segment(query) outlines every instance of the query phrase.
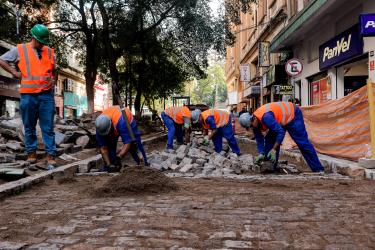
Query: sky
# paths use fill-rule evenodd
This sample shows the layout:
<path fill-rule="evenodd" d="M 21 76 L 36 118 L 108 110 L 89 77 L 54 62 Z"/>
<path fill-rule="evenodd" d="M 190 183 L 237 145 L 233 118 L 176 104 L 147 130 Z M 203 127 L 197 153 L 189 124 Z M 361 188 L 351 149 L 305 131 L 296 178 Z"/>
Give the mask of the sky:
<path fill-rule="evenodd" d="M 210 6 L 213 12 L 213 13 L 217 13 L 218 9 L 219 9 L 220 5 L 224 0 L 211 0 L 210 2 Z"/>

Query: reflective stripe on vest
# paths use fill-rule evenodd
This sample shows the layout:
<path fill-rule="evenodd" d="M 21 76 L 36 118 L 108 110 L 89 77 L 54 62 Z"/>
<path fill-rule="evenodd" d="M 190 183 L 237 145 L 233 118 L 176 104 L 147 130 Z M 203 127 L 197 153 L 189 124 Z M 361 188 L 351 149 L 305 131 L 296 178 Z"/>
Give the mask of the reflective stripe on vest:
<path fill-rule="evenodd" d="M 253 113 L 261 122 L 262 119 L 264 114 L 268 112 L 273 111 L 276 119 L 280 124 L 280 125 L 284 126 L 291 122 L 294 118 L 294 107 L 292 103 L 288 102 L 275 102 L 273 103 L 269 103 L 264 105 L 264 107 L 258 108 L 260 109 Z M 281 111 L 281 119 L 280 121 L 278 120 L 279 114 L 275 112 L 277 112 L 270 107 L 273 105 L 275 105 L 279 107 Z M 264 108 L 264 113 L 260 111 Z"/>
<path fill-rule="evenodd" d="M 227 112 L 219 110 L 215 110 L 211 109 L 207 111 L 205 111 L 202 113 L 202 117 L 203 117 L 206 129 L 207 129 L 206 119 L 210 116 L 213 116 L 215 121 L 215 124 L 217 128 L 223 127 L 227 125 L 229 121 L 229 115 Z"/>
<path fill-rule="evenodd" d="M 31 70 L 32 66 L 31 65 L 31 61 L 29 55 L 29 50 L 33 52 L 38 59 L 38 56 L 29 44 L 21 44 L 18 48 L 22 53 L 20 56 L 20 60 L 19 65 L 21 62 L 22 66 L 20 68 L 22 73 L 22 77 L 21 81 L 20 90 L 21 93 L 36 93 L 47 90 L 51 89 L 53 86 L 52 77 L 52 73 L 54 62 L 53 53 L 51 48 L 47 47 L 42 52 L 42 58 L 38 60 L 43 70 L 39 71 L 39 74 L 45 74 L 38 77 L 38 73 L 35 70 L 35 64 L 34 67 L 34 71 Z"/>
<path fill-rule="evenodd" d="M 186 107 L 170 107 L 165 110 L 165 113 L 171 118 L 172 118 L 175 123 L 179 124 L 183 124 L 184 122 L 183 118 L 185 117 L 190 119 L 191 117 L 189 109 Z M 183 111 L 185 110 L 186 112 Z"/>

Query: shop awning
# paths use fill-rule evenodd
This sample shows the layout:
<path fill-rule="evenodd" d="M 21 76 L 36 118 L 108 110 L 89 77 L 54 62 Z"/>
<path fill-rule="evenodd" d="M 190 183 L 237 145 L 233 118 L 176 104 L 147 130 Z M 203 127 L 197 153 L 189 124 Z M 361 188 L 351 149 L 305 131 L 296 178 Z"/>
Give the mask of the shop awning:
<path fill-rule="evenodd" d="M 257 86 L 251 86 L 244 90 L 243 95 L 244 97 L 248 97 L 256 95 L 260 95 L 260 87 L 259 85 Z"/>
<path fill-rule="evenodd" d="M 306 24 L 307 21 L 311 22 L 316 19 L 317 21 L 319 17 L 316 12 L 322 8 L 326 3 L 334 1 L 322 0 L 314 0 L 305 8 L 275 37 L 275 39 L 271 42 L 270 49 L 271 52 L 277 52 L 287 47 L 289 41 L 296 41 L 293 36 L 297 36 L 296 31 Z M 320 10 L 319 13 L 323 13 Z"/>

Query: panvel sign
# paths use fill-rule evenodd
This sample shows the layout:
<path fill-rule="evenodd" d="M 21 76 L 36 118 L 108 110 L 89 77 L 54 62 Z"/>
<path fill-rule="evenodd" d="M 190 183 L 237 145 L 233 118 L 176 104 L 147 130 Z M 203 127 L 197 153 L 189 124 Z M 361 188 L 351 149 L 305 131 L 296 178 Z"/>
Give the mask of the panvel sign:
<path fill-rule="evenodd" d="M 375 14 L 361 14 L 360 17 L 361 35 L 366 36 L 375 36 Z"/>
<path fill-rule="evenodd" d="M 327 42 L 323 44 L 319 47 L 319 64 L 320 70 L 323 70 L 338 64 L 353 57 L 363 54 L 363 38 L 360 36 L 359 25 L 355 25 Z"/>

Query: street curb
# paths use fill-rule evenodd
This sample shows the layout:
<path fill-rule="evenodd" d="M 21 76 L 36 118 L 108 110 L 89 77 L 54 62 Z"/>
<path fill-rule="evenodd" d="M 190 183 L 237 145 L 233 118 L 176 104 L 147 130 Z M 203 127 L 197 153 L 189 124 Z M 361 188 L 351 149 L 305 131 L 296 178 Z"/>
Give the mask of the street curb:
<path fill-rule="evenodd" d="M 375 180 L 375 170 L 367 169 L 362 167 L 356 162 L 351 161 L 343 159 L 336 158 L 326 155 L 318 154 L 319 159 L 327 172 L 332 173 L 337 173 L 345 175 L 351 177 L 355 179 L 364 179 Z M 299 162 L 304 162 L 305 160 L 300 152 L 290 151 L 281 149 L 280 154 L 287 156 L 294 159 Z M 237 137 L 238 141 L 249 143 L 252 145 L 256 145 L 255 141 L 248 138 L 241 137 Z"/>
<path fill-rule="evenodd" d="M 41 183 L 49 179 L 56 179 L 70 177 L 78 172 L 79 167 L 86 166 L 90 168 L 95 167 L 99 168 L 102 163 L 102 157 L 98 154 L 89 158 L 68 164 L 49 171 L 44 172 L 31 176 L 15 181 L 0 185 L 0 200 L 8 196 L 20 193 L 34 185 Z M 157 136 L 145 139 L 143 142 L 144 145 L 150 144 L 161 139 L 166 138 L 166 134 L 162 134 Z"/>

